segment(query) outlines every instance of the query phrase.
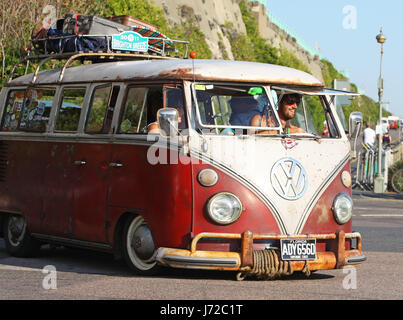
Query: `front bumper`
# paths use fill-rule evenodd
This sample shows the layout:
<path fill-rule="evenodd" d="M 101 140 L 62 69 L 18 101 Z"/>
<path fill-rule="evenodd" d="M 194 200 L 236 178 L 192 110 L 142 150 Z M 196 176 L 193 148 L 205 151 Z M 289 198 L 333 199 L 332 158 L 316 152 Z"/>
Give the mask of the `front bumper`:
<path fill-rule="evenodd" d="M 166 266 L 180 268 L 207 269 L 238 271 L 243 271 L 247 272 L 253 269 L 254 265 L 254 253 L 253 244 L 254 240 L 267 240 L 294 239 L 313 238 L 327 241 L 326 251 L 318 252 L 316 260 L 302 261 L 291 261 L 287 262 L 293 271 L 305 271 L 339 269 L 349 265 L 356 265 L 365 261 L 366 257 L 362 254 L 361 236 L 358 232 L 350 233 L 345 233 L 342 230 L 332 234 L 318 234 L 287 236 L 279 235 L 254 235 L 251 231 L 246 231 L 240 234 L 204 233 L 198 234 L 192 241 L 190 250 L 167 248 L 159 247 L 156 258 L 159 263 Z M 205 251 L 197 250 L 197 244 L 202 238 L 219 239 L 239 239 L 241 243 L 241 248 L 240 252 L 231 252 Z M 354 249 L 346 250 L 346 239 L 356 239 L 356 244 Z M 277 250 L 275 259 L 278 266 L 282 262 L 280 258 L 280 254 Z"/>

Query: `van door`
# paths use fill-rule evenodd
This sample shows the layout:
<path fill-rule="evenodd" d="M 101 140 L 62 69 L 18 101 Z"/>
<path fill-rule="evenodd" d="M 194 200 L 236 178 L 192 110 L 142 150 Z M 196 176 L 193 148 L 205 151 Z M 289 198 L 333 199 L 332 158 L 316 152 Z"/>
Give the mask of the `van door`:
<path fill-rule="evenodd" d="M 113 114 L 116 104 L 120 89 L 119 85 L 110 85 L 96 85 L 93 89 L 85 122 L 84 129 L 85 136 L 84 141 L 76 145 L 74 156 L 74 164 L 77 176 L 77 180 L 74 189 L 73 232 L 74 237 L 78 239 L 95 242 L 106 242 L 106 225 L 105 225 L 107 205 L 107 198 L 108 176 L 111 148 L 111 137 L 110 133 Z"/>
<path fill-rule="evenodd" d="M 110 217 L 111 223 L 118 218 L 116 215 L 128 212 L 142 215 L 150 229 L 156 246 L 181 247 L 185 246 L 187 240 L 186 236 L 190 231 L 192 202 L 191 169 L 190 160 L 188 164 L 183 164 L 176 160 L 170 161 L 170 153 L 167 145 L 159 134 L 147 134 L 147 125 L 156 121 L 156 112 L 165 105 L 174 107 L 183 106 L 183 95 L 182 88 L 166 88 L 161 85 L 144 85 L 142 86 L 129 86 L 126 91 L 124 104 L 123 104 L 116 134 L 117 139 L 112 148 L 108 202 L 110 209 L 114 216 Z M 156 151 L 151 150 L 158 140 L 163 145 Z M 156 155 L 160 157 L 161 162 L 151 158 Z M 176 93 L 181 97 L 175 100 Z M 174 156 L 176 151 L 172 147 Z"/>
<path fill-rule="evenodd" d="M 74 196 L 73 191 L 77 178 L 76 171 L 73 165 L 74 159 L 75 148 L 77 144 L 75 141 L 79 126 L 79 122 L 86 95 L 86 86 L 81 87 L 65 87 L 61 89 L 61 101 L 57 108 L 56 113 L 55 122 L 53 125 L 54 135 L 48 145 L 46 156 L 47 161 L 44 170 L 44 182 L 45 186 L 44 195 L 44 204 L 42 226 L 42 232 L 46 234 L 67 237 L 72 236 L 72 214 L 74 206 Z"/>

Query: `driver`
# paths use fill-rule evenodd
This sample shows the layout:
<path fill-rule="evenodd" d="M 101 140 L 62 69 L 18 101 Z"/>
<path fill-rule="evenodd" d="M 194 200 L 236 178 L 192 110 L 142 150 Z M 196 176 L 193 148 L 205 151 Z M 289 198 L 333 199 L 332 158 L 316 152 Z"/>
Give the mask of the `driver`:
<path fill-rule="evenodd" d="M 283 130 L 286 134 L 301 133 L 307 133 L 303 129 L 291 124 L 290 121 L 295 117 L 296 111 L 301 100 L 300 95 L 296 94 L 284 94 L 279 103 L 278 113 Z M 256 115 L 251 119 L 250 126 L 260 127 L 264 126 L 271 127 L 275 126 L 274 118 L 273 120 L 271 117 L 268 120 L 266 115 Z M 257 134 L 273 134 L 277 131 L 270 131 L 266 130 L 257 132 Z"/>

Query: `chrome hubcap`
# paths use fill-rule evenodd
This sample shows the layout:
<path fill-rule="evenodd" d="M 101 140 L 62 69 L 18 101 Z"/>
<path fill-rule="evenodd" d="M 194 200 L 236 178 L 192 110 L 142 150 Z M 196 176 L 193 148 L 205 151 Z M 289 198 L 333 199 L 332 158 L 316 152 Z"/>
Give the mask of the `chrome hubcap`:
<path fill-rule="evenodd" d="M 146 225 L 140 225 L 134 232 L 132 240 L 132 247 L 138 257 L 144 260 L 146 260 L 150 259 L 153 255 L 155 250 L 155 246 L 150 231 Z"/>

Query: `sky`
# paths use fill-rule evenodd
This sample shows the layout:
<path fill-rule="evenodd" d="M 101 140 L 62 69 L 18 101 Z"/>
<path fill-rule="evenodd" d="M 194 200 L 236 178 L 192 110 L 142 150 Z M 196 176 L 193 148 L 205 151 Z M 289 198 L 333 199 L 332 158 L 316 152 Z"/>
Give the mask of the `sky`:
<path fill-rule="evenodd" d="M 339 71 L 347 70 L 351 82 L 356 84 L 363 93 L 378 102 L 378 81 L 380 74 L 381 45 L 377 43 L 376 37 L 380 32 L 381 26 L 387 39 L 384 45 L 384 51 L 382 67 L 382 74 L 384 81 L 384 108 L 397 116 L 403 118 L 403 103 L 400 99 L 400 95 L 403 91 L 403 0 L 384 0 L 380 1 L 370 0 L 269 0 L 261 2 L 282 22 L 287 25 L 290 29 L 314 48 L 318 48 L 321 56 L 331 62 Z"/>

